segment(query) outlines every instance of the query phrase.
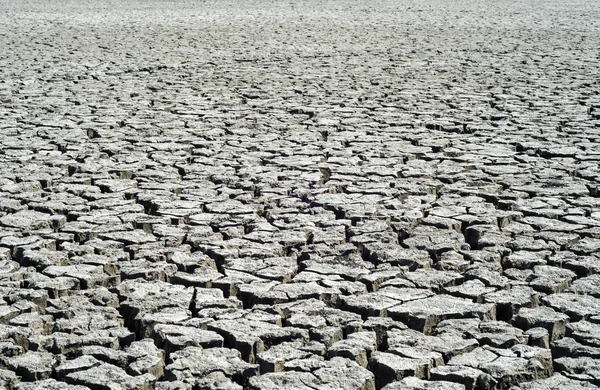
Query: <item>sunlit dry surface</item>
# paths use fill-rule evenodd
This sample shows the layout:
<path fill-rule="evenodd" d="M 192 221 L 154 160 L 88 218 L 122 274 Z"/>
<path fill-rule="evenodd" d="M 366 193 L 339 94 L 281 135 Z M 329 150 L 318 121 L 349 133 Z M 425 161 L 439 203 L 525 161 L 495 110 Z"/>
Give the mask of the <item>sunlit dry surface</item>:
<path fill-rule="evenodd" d="M 330 1 L 4 1 L 0 12 L 0 388 L 26 390 L 196 390 L 200 389 L 297 390 L 492 390 L 593 389 L 600 383 L 600 5 L 594 1 L 475 1 Z"/>

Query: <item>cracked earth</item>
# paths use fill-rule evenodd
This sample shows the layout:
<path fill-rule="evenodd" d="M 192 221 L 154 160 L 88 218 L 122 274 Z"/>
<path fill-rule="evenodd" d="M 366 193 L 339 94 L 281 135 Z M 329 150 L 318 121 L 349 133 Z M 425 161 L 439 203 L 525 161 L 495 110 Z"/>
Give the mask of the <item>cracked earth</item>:
<path fill-rule="evenodd" d="M 493 390 L 592 389 L 600 385 L 600 8 L 589 1 L 353 1 L 151 1 L 89 2 L 84 1 L 0 2 L 0 388 L 21 390 L 150 389 Z"/>

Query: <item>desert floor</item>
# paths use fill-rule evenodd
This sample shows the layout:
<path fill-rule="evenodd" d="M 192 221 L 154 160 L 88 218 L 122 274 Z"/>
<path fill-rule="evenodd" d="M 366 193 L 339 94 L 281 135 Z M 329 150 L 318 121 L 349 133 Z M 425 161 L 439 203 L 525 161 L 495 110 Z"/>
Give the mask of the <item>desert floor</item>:
<path fill-rule="evenodd" d="M 211 389 L 374 390 L 592 389 L 600 383 L 600 6 L 592 1 L 526 0 L 238 1 L 3 1 L 0 11 L 0 388 L 27 390 Z"/>

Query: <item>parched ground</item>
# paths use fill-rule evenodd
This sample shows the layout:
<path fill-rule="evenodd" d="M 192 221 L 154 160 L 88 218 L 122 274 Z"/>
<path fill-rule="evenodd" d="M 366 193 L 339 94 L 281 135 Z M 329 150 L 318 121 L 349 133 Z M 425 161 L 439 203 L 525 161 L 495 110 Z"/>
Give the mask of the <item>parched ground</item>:
<path fill-rule="evenodd" d="M 600 385 L 600 7 L 593 1 L 530 0 L 233 1 L 1 1 L 0 11 L 0 389 L 150 389 L 491 390 L 592 389 Z"/>

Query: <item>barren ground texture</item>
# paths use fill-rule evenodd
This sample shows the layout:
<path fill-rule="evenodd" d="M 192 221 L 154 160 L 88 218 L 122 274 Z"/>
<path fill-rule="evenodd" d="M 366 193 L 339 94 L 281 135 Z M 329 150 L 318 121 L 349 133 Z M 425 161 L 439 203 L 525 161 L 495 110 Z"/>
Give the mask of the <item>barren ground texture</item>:
<path fill-rule="evenodd" d="M 526 0 L 236 1 L 3 1 L 0 5 L 0 389 L 49 390 L 219 390 L 492 390 L 593 389 L 600 385 L 600 5 L 593 1 Z"/>

